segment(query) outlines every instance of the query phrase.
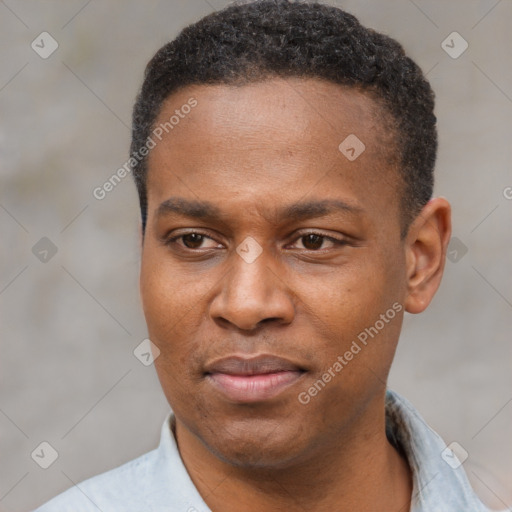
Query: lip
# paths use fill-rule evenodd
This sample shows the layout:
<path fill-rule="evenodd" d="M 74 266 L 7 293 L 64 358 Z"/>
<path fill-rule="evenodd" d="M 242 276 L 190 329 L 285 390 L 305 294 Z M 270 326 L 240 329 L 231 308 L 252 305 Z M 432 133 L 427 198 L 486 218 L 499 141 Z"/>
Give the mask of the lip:
<path fill-rule="evenodd" d="M 256 356 L 231 356 L 218 359 L 207 365 L 205 371 L 207 381 L 230 401 L 241 403 L 252 403 L 270 400 L 280 394 L 293 385 L 301 378 L 306 370 L 298 365 L 284 358 L 265 354 Z"/>

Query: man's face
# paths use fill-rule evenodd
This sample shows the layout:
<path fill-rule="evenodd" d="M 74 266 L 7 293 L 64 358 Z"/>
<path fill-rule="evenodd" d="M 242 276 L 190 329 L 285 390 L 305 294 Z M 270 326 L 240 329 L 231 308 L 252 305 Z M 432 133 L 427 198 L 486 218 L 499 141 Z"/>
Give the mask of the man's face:
<path fill-rule="evenodd" d="M 394 164 L 392 134 L 383 129 L 383 115 L 371 98 L 360 92 L 314 79 L 275 79 L 243 86 L 193 86 L 177 92 L 165 102 L 155 126 L 168 121 L 177 109 L 183 114 L 151 152 L 148 163 L 148 215 L 142 255 L 141 292 L 150 338 L 162 352 L 154 362 L 165 394 L 179 422 L 217 456 L 233 464 L 284 467 L 293 461 L 307 459 L 357 424 L 371 436 L 373 424 L 367 420 L 382 403 L 385 383 L 398 339 L 403 314 L 401 305 L 407 293 L 404 248 L 400 236 L 399 179 Z M 186 116 L 182 107 L 193 97 L 198 103 Z M 365 145 L 356 145 L 354 135 Z"/>

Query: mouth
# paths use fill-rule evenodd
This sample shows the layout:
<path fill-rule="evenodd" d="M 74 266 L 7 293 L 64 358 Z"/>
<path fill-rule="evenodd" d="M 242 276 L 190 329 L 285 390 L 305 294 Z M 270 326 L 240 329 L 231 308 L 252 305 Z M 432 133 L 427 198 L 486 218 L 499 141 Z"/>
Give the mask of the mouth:
<path fill-rule="evenodd" d="M 298 382 L 307 370 L 288 360 L 279 357 L 267 355 L 249 357 L 233 356 L 219 359 L 206 366 L 205 376 L 207 381 L 228 400 L 238 403 L 252 403 L 266 401 L 279 395 Z"/>

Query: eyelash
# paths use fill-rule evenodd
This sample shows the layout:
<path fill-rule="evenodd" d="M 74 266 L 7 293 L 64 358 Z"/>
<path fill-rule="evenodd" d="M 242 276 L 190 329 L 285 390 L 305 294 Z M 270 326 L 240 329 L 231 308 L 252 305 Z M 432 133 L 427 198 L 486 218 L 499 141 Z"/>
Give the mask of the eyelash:
<path fill-rule="evenodd" d="M 338 246 L 342 246 L 347 245 L 348 241 L 329 236 L 326 235 L 320 232 L 311 231 L 311 232 L 302 233 L 293 240 L 295 242 L 300 239 L 306 236 L 311 235 L 316 235 L 320 237 L 324 240 L 328 240 Z M 190 231 L 192 232 L 185 233 L 169 238 L 165 241 L 165 245 L 170 246 L 176 243 L 176 241 L 188 235 L 194 234 L 199 235 L 205 238 L 215 241 L 214 239 L 205 233 L 198 231 Z M 180 246 L 181 250 L 194 252 L 205 251 L 205 249 L 194 249 L 188 248 L 184 246 Z M 313 252 L 319 252 L 323 249 L 301 249 L 303 250 Z"/>

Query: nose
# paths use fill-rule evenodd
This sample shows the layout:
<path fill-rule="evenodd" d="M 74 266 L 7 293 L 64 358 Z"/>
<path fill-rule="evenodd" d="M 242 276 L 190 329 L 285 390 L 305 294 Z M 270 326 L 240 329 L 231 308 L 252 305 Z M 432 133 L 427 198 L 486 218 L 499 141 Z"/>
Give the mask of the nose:
<path fill-rule="evenodd" d="M 233 261 L 230 269 L 224 277 L 219 293 L 215 296 L 210 306 L 210 316 L 214 319 L 223 323 L 228 323 L 242 330 L 254 330 L 265 322 L 274 321 L 279 324 L 291 323 L 295 313 L 295 309 L 290 290 L 284 278 L 278 274 L 279 270 L 273 267 L 273 258 L 264 251 L 256 260 L 249 263 L 243 259 L 235 252 L 232 257 Z"/>

